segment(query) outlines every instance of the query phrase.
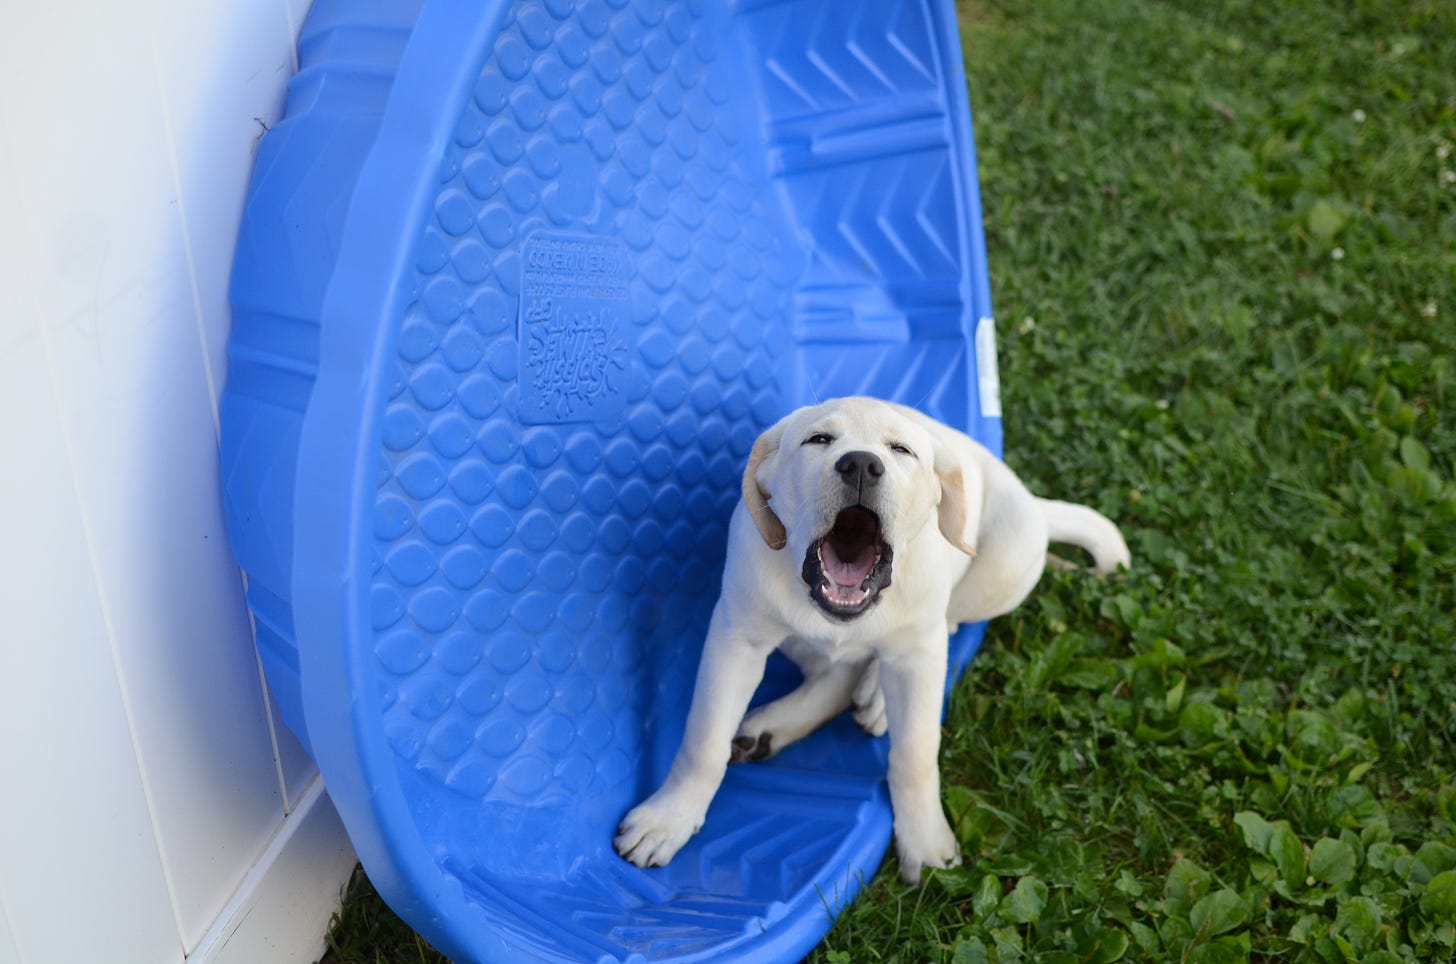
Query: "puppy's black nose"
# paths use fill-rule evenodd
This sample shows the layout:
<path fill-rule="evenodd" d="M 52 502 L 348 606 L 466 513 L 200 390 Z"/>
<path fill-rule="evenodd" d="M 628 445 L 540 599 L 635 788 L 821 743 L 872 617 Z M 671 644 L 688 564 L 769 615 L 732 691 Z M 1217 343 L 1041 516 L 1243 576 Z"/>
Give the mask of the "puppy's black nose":
<path fill-rule="evenodd" d="M 840 475 L 845 485 L 860 489 L 877 485 L 884 472 L 884 465 L 880 458 L 873 453 L 862 451 L 851 451 L 840 457 L 835 464 L 835 469 Z"/>

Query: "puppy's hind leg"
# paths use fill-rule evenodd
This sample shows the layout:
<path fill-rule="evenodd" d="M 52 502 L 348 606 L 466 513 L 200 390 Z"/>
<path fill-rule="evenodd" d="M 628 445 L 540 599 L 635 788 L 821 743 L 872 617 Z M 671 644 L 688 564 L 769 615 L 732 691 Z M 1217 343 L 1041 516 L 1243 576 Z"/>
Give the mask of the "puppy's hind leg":
<path fill-rule="evenodd" d="M 866 663 L 852 693 L 851 701 L 854 708 L 854 718 L 856 722 L 865 733 L 873 737 L 883 736 L 888 731 L 888 721 L 883 690 L 880 681 L 880 666 L 879 657 L 874 657 Z"/>
<path fill-rule="evenodd" d="M 732 761 L 737 763 L 763 760 L 808 735 L 850 706 L 852 696 L 861 677 L 863 662 L 824 662 L 805 668 L 805 681 L 788 695 L 754 710 L 745 717 L 733 742 Z"/>
<path fill-rule="evenodd" d="M 978 554 L 952 591 L 947 614 L 949 624 L 980 622 L 1007 613 L 1022 602 L 1041 578 L 1047 562 L 1047 521 L 1031 500 L 999 499 L 988 506 L 989 515 L 983 523 Z"/>

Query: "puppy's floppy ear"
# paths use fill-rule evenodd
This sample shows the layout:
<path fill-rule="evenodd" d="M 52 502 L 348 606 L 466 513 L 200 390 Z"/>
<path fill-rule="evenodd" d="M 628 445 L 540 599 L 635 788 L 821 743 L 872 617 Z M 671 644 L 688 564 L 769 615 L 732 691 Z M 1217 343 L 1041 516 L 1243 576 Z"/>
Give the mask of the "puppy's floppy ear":
<path fill-rule="evenodd" d="M 781 421 L 763 433 L 754 443 L 742 480 L 742 495 L 743 501 L 766 543 L 774 550 L 782 550 L 787 542 L 786 530 L 780 519 L 768 505 L 772 495 L 759 480 L 766 463 L 778 452 L 784 430 Z"/>
<path fill-rule="evenodd" d="M 941 489 L 938 511 L 938 525 L 942 534 L 950 543 L 973 557 L 977 555 L 977 542 L 983 505 L 984 481 L 978 468 L 972 461 L 958 459 L 946 452 L 938 450 L 935 454 L 934 470 Z"/>

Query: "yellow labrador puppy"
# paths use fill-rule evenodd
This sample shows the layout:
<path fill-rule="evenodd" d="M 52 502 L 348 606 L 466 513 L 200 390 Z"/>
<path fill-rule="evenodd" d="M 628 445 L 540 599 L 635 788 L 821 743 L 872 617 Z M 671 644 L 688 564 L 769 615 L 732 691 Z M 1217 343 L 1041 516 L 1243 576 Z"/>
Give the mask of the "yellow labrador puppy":
<path fill-rule="evenodd" d="M 743 499 L 731 520 L 722 592 L 712 616 L 681 747 L 660 790 L 625 815 L 615 840 L 616 851 L 638 866 L 663 866 L 701 826 L 730 761 L 763 760 L 853 705 L 858 724 L 872 735 L 890 732 L 888 780 L 902 880 L 918 884 L 924 868 L 955 865 L 960 853 L 940 800 L 938 757 L 948 638 L 958 624 L 989 619 L 1013 609 L 1030 593 L 1046 565 L 1048 542 L 1068 542 L 1088 549 L 1100 574 L 1128 565 L 1130 554 L 1115 524 L 1087 507 L 1033 497 L 1009 468 L 974 440 L 906 406 L 856 396 L 794 411 L 756 440 L 743 479 Z M 782 650 L 805 674 L 799 689 L 744 716 L 771 652 Z"/>

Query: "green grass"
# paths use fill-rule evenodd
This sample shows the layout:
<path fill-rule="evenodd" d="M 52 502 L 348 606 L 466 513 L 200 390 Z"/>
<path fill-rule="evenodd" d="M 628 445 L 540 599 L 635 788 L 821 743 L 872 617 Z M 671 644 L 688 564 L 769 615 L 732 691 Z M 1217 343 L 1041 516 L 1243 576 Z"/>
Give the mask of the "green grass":
<path fill-rule="evenodd" d="M 320 964 L 449 964 L 446 960 L 389 909 L 379 897 L 361 867 L 356 869 L 345 896 L 343 907 L 333 922 L 326 953 Z"/>
<path fill-rule="evenodd" d="M 1000 337 L 1007 458 L 1037 491 L 1093 503 L 1123 524 L 1135 557 L 1131 573 L 1111 581 L 1051 572 L 1023 608 L 997 621 L 950 706 L 943 759 L 947 798 L 968 860 L 916 890 L 897 883 L 892 858 L 811 959 L 816 962 L 1449 961 L 1456 946 L 1456 159 L 1456 3 L 1006 0 L 961 8 Z M 367 895 L 346 907 L 333 964 L 437 961 Z"/>

